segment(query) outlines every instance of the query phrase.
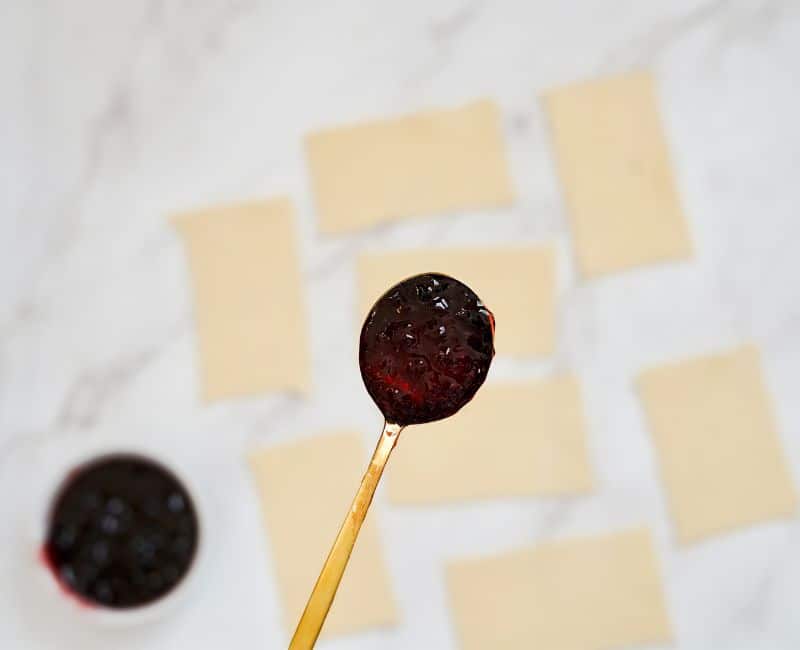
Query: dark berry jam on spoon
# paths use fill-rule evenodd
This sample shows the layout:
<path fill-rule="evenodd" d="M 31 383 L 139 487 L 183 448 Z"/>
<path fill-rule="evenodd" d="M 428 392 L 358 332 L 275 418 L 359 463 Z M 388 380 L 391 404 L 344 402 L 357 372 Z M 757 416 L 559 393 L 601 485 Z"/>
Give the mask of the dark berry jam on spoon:
<path fill-rule="evenodd" d="M 494 318 L 471 289 L 456 279 L 444 275 L 429 273 L 410 278 L 391 288 L 373 306 L 362 329 L 360 343 L 360 369 L 367 390 L 389 422 L 404 425 L 424 423 L 449 417 L 470 401 L 485 379 L 494 354 Z"/>
<path fill-rule="evenodd" d="M 331 550 L 289 646 L 289 650 L 310 650 L 316 643 L 384 468 L 404 426 L 440 420 L 454 414 L 470 401 L 485 380 L 494 354 L 494 318 L 475 293 L 460 281 L 442 274 L 424 273 L 407 279 L 388 290 L 371 309 L 363 326 L 360 339 L 359 362 L 365 386 L 386 419 L 380 440 L 349 512 Z"/>
<path fill-rule="evenodd" d="M 115 455 L 101 458 L 72 472 L 56 497 L 50 514 L 44 553 L 47 562 L 62 587 L 85 604 L 115 609 L 133 608 L 150 604 L 169 593 L 184 577 L 191 567 L 198 544 L 199 527 L 194 505 L 186 489 L 173 474 L 155 462 L 133 455 Z"/>

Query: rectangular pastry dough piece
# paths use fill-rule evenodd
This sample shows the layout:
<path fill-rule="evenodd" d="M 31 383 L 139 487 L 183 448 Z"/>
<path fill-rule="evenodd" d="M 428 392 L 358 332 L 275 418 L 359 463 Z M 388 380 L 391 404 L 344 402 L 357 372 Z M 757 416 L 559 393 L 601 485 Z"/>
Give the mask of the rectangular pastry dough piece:
<path fill-rule="evenodd" d="M 654 80 L 646 72 L 577 84 L 548 92 L 544 97 L 551 123 L 554 148 L 567 208 L 572 224 L 577 261 L 582 274 L 588 278 L 641 265 L 690 257 L 691 244 L 674 180 L 667 146 L 659 116 Z"/>
<path fill-rule="evenodd" d="M 638 644 L 668 642 L 672 636 L 657 561 L 649 532 L 643 528 L 601 536 L 553 542 L 492 557 L 456 562 L 448 567 L 447 578 L 457 632 L 462 650 L 528 650 L 532 648 L 567 650 L 602 650 Z"/>
<path fill-rule="evenodd" d="M 493 384 L 482 387 L 473 400 L 453 417 L 407 430 L 402 434 L 388 470 L 390 500 L 402 504 L 431 504 L 458 500 L 585 493 L 592 488 L 592 472 L 587 452 L 585 422 L 578 382 L 570 376 L 533 382 Z"/>
<path fill-rule="evenodd" d="M 305 392 L 310 386 L 310 362 L 292 205 L 289 200 L 281 199 L 214 207 L 178 216 L 175 223 L 185 242 L 193 286 L 203 396 L 207 401 L 284 389 Z"/>
<path fill-rule="evenodd" d="M 343 433 L 314 438 L 303 442 L 266 449 L 251 455 L 250 460 L 268 533 L 284 611 L 287 633 L 293 632 L 361 480 L 368 459 L 358 435 Z M 324 638 L 396 623 L 397 615 L 379 536 L 372 520 L 368 518 L 361 531 L 323 632 Z"/>
<path fill-rule="evenodd" d="M 514 199 L 506 156 L 500 112 L 494 103 L 484 99 L 456 109 L 433 110 L 398 118 L 324 130 L 308 135 L 306 144 L 312 182 L 322 231 L 326 233 L 340 233 L 373 226 L 389 220 L 456 211 L 509 205 Z"/>
<path fill-rule="evenodd" d="M 745 346 L 730 352 L 688 360 L 647 370 L 640 376 L 638 384 L 646 415 L 658 453 L 669 502 L 680 543 L 691 542 L 736 527 L 773 518 L 790 516 L 796 511 L 797 495 L 781 447 L 761 374 L 758 351 L 754 346 Z"/>
<path fill-rule="evenodd" d="M 540 356 L 552 354 L 555 348 L 556 330 L 555 322 L 556 268 L 554 248 L 547 246 L 510 246 L 485 248 L 435 248 L 367 254 L 361 256 L 358 265 L 360 305 L 358 319 L 359 327 L 374 302 L 394 284 L 412 275 L 427 272 L 440 272 L 454 277 L 471 287 L 495 315 L 497 322 L 495 346 L 499 355 Z"/>

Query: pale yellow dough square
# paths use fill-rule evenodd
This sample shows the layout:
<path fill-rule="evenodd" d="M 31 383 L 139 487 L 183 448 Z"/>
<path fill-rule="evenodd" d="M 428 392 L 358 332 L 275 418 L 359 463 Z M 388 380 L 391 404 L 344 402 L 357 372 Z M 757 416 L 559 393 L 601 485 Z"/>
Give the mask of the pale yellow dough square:
<path fill-rule="evenodd" d="M 358 435 L 342 433 L 322 436 L 298 443 L 275 447 L 252 454 L 250 460 L 264 515 L 288 633 L 293 632 L 366 469 L 368 460 Z M 396 608 L 377 530 L 371 513 L 362 529 L 323 632 L 324 638 L 392 624 L 397 620 Z"/>
<path fill-rule="evenodd" d="M 551 91 L 544 96 L 550 119 L 555 155 L 568 211 L 572 222 L 575 250 L 580 271 L 588 278 L 641 265 L 690 257 L 691 244 L 675 184 L 667 145 L 660 120 L 654 81 L 646 72 L 582 83 Z"/>
<path fill-rule="evenodd" d="M 373 226 L 389 220 L 456 211 L 506 206 L 513 202 L 514 196 L 506 158 L 501 116 L 497 106 L 487 99 L 454 109 L 432 110 L 398 118 L 324 130 L 307 136 L 307 154 L 321 229 L 324 233 L 340 233 Z"/>
<path fill-rule="evenodd" d="M 553 354 L 556 334 L 555 319 L 556 269 L 554 248 L 547 246 L 509 246 L 488 248 L 459 248 L 443 249 L 435 248 L 367 254 L 360 256 L 358 267 L 360 301 L 358 319 L 359 327 L 376 300 L 394 284 L 412 275 L 427 272 L 439 272 L 456 278 L 471 287 L 494 314 L 497 321 L 495 347 L 499 355 L 538 356 Z"/>
<path fill-rule="evenodd" d="M 456 562 L 448 566 L 447 579 L 457 633 L 461 650 L 528 650 L 535 648 L 550 650 L 603 650 L 638 644 L 668 642 L 672 635 L 663 595 L 657 560 L 649 532 L 642 528 L 603 536 L 553 542 L 492 557 Z"/>
<path fill-rule="evenodd" d="M 780 444 L 761 373 L 758 350 L 752 346 L 745 346 L 727 353 L 693 359 L 644 371 L 638 381 L 646 415 L 658 453 L 671 511 L 675 522 L 678 540 L 683 543 L 695 541 L 732 528 L 774 518 L 791 516 L 796 510 L 797 496 Z"/>
<path fill-rule="evenodd" d="M 306 326 L 292 205 L 287 198 L 219 206 L 180 215 L 174 221 L 185 241 L 193 286 L 203 397 L 208 400 L 241 396 L 282 389 L 308 391 L 310 383 L 310 367 Z"/>
<path fill-rule="evenodd" d="M 576 379 L 566 376 L 541 381 L 484 385 L 471 402 L 451 418 L 406 430 L 400 438 L 388 471 L 390 500 L 402 504 L 429 504 L 460 500 L 586 493 L 592 488 L 592 473 L 586 445 L 586 429 L 580 390 Z"/>

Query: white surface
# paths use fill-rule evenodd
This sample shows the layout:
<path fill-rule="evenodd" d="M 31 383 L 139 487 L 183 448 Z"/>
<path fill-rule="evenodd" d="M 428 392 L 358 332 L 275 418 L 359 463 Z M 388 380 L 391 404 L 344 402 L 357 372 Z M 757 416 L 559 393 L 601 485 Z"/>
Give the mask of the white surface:
<path fill-rule="evenodd" d="M 0 647 L 16 650 L 285 648 L 265 537 L 242 456 L 248 445 L 290 439 L 330 428 L 356 427 L 371 447 L 380 423 L 360 384 L 354 351 L 354 255 L 361 249 L 419 244 L 558 240 L 564 269 L 557 355 L 540 364 L 498 359 L 493 377 L 539 375 L 554 368 L 577 371 L 586 392 L 598 489 L 592 498 L 482 503 L 444 509 L 394 509 L 380 497 L 374 515 L 382 528 L 403 622 L 399 628 L 320 644 L 321 650 L 457 648 L 446 606 L 442 567 L 447 558 L 491 552 L 560 535 L 591 533 L 646 522 L 655 530 L 678 648 L 800 648 L 800 521 L 770 523 L 685 549 L 675 547 L 651 446 L 631 379 L 644 364 L 754 339 L 760 347 L 784 446 L 800 482 L 800 324 L 799 187 L 800 3 L 782 1 L 404 2 L 7 2 L 0 9 L 0 142 L 0 544 Z M 150 444 L 181 456 L 210 491 L 209 523 L 222 532 L 210 550 L 201 587 L 178 614 L 146 630 L 98 632 L 51 614 L 48 601 L 29 585 L 36 569 L 24 526 L 26 493 L 39 487 L 48 455 L 93 441 Z M 658 266 L 584 285 L 574 279 L 565 218 L 537 93 L 553 84 L 648 66 L 658 75 L 665 124 L 697 253 L 692 263 Z M 186 263 L 167 215 L 196 205 L 288 192 L 298 205 L 313 349 L 315 391 L 307 402 L 279 395 L 207 406 L 199 403 Z M 512 211 L 431 219 L 339 239 L 316 236 L 301 137 L 310 128 L 435 106 L 449 106 L 484 94 L 497 98 L 503 107 L 519 203 Z"/>

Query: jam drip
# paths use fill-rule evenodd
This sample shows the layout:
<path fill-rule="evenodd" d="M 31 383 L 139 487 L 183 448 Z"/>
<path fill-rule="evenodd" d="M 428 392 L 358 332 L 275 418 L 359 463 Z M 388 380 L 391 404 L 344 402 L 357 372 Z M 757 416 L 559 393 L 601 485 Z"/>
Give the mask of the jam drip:
<path fill-rule="evenodd" d="M 145 605 L 163 596 L 175 587 L 189 570 L 197 548 L 198 528 L 195 510 L 187 491 L 171 473 L 151 461 L 136 456 L 109 456 L 82 467 L 72 473 L 56 499 L 51 513 L 44 551 L 45 558 L 61 585 L 83 603 L 112 608 L 128 608 Z"/>
<path fill-rule="evenodd" d="M 494 320 L 492 314 L 469 287 L 449 276 L 433 273 L 427 273 L 409 278 L 388 290 L 373 306 L 363 326 L 360 341 L 360 368 L 367 390 L 389 422 L 405 426 L 442 419 L 454 414 L 472 398 L 485 379 L 494 354 Z"/>

